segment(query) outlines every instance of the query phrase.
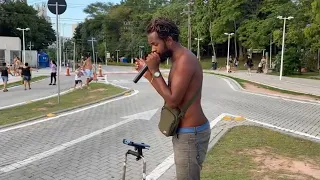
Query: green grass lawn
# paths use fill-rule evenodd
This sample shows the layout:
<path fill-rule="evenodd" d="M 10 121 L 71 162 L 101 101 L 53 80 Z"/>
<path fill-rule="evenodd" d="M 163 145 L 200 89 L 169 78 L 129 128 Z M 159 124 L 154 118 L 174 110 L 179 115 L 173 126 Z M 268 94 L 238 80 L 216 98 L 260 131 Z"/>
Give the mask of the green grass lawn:
<path fill-rule="evenodd" d="M 313 171 L 305 169 L 313 169 L 309 167 L 320 168 L 320 144 L 315 142 L 294 137 L 264 128 L 252 126 L 238 126 L 229 130 L 208 153 L 201 173 L 201 180 L 257 180 L 270 179 L 274 180 L 297 179 L 316 179 L 316 175 L 320 173 L 319 169 Z M 299 170 L 298 164 L 301 166 Z"/>
<path fill-rule="evenodd" d="M 16 86 L 22 85 L 21 81 L 18 81 L 10 83 L 10 78 L 7 85 L 7 89 L 8 88 Z M 35 76 L 37 77 L 32 77 L 31 82 L 33 82 L 41 80 L 50 77 L 48 76 Z M 1 86 L 0 84 L 0 89 L 3 89 L 4 88 L 3 83 Z"/>
<path fill-rule="evenodd" d="M 100 83 L 91 83 L 89 89 L 85 88 L 81 89 L 77 89 L 69 93 L 60 96 L 60 104 L 57 104 L 57 97 L 53 97 L 48 99 L 42 100 L 19 106 L 6 109 L 0 110 L 0 125 L 5 125 L 25 120 L 41 116 L 46 115 L 53 112 L 70 108 L 88 103 L 97 101 L 107 97 L 109 97 L 126 91 L 125 89 L 119 88 L 112 85 L 108 85 Z"/>

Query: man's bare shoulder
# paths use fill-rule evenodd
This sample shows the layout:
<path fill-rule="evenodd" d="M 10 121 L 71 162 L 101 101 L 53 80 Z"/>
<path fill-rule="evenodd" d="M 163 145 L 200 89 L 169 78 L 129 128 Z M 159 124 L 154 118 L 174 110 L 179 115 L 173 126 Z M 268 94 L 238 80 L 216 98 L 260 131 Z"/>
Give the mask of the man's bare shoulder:
<path fill-rule="evenodd" d="M 181 66 L 179 67 L 184 66 L 182 67 L 192 70 L 190 69 L 195 69 L 197 66 L 198 61 L 197 60 L 196 56 L 190 51 L 186 49 L 181 57 L 180 57 L 178 62 L 177 65 Z"/>

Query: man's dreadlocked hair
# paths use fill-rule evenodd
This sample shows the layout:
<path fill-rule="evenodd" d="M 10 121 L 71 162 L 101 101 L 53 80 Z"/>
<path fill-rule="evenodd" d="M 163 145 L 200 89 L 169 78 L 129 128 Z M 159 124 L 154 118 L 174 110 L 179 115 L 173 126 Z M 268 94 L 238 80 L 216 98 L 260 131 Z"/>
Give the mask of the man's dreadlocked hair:
<path fill-rule="evenodd" d="M 179 36 L 180 32 L 176 24 L 172 21 L 167 18 L 163 17 L 159 17 L 154 19 L 148 24 L 147 29 L 147 33 L 149 34 L 156 31 L 160 39 L 164 40 L 170 36 L 173 40 L 178 42 L 179 40 Z"/>

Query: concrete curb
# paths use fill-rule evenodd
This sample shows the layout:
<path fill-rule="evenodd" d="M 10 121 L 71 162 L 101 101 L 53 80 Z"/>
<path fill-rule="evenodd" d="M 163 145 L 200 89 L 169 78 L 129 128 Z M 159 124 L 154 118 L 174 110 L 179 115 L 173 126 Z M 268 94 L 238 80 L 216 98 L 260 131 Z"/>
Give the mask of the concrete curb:
<path fill-rule="evenodd" d="M 230 80 L 235 83 L 240 90 L 241 91 L 245 91 L 243 92 L 250 93 L 260 95 L 266 95 L 280 98 L 284 98 L 297 101 L 301 101 L 305 102 L 316 103 L 320 104 L 320 101 L 315 100 L 301 99 L 294 98 L 286 96 L 281 95 L 267 94 L 255 92 L 249 91 L 245 89 L 235 80 L 229 77 L 224 76 L 219 74 L 213 74 L 214 75 Z M 267 85 L 263 84 L 248 80 L 244 79 L 242 80 L 246 80 L 246 81 L 258 84 L 267 86 L 272 87 L 272 86 Z M 301 93 L 303 95 L 311 95 L 313 94 L 309 94 Z M 282 90 L 291 91 L 291 90 L 282 89 Z M 212 74 L 213 73 L 210 73 L 208 74 Z M 239 78 L 237 79 L 242 79 L 240 78 Z M 294 91 L 293 91 L 291 92 L 296 92 Z M 275 86 L 274 88 L 276 88 Z"/>
<path fill-rule="evenodd" d="M 103 99 L 88 103 L 73 107 L 66 109 L 53 112 L 51 112 L 51 113 L 56 115 L 61 114 L 65 112 L 71 111 L 77 109 L 87 106 L 99 103 L 105 101 L 122 96 L 135 90 L 131 89 L 129 89 L 125 91 L 109 97 L 103 98 Z M 43 115 L 41 116 L 35 117 L 30 119 L 14 123 L 6 125 L 0 126 L 0 129 L 2 129 L 14 126 L 28 122 L 35 121 L 44 118 L 48 117 L 46 116 L 48 115 Z"/>
<path fill-rule="evenodd" d="M 303 92 L 294 90 L 287 89 L 271 85 L 266 84 L 259 82 L 250 80 L 246 78 L 233 77 L 236 78 L 241 79 L 254 83 L 262 85 L 267 86 L 278 89 L 282 90 L 289 91 L 302 94 L 316 96 L 320 96 L 319 94 L 315 94 Z M 219 75 L 226 76 L 228 75 L 217 73 L 218 72 L 213 72 L 205 71 L 205 73 Z"/>

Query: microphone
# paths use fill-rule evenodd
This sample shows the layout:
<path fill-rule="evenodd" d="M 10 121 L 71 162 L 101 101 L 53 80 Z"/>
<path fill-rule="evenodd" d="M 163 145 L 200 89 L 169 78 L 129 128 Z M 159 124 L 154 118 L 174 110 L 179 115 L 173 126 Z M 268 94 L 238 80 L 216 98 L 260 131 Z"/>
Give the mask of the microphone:
<path fill-rule="evenodd" d="M 135 83 L 137 83 L 144 74 L 148 69 L 148 68 L 146 64 L 142 69 L 136 76 L 133 81 Z"/>

